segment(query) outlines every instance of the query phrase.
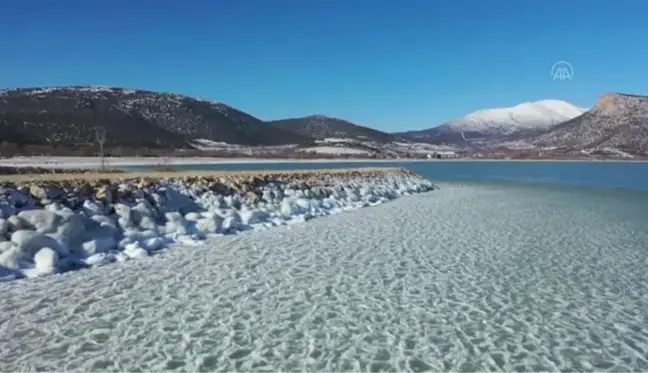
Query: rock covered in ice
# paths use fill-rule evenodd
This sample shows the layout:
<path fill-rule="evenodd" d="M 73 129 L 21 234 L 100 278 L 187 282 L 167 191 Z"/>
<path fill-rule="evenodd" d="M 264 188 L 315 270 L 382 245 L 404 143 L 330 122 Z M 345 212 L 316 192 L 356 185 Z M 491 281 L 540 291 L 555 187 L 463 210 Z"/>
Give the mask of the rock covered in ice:
<path fill-rule="evenodd" d="M 212 216 L 208 216 L 202 217 L 195 222 L 195 226 L 198 231 L 205 233 L 212 234 L 219 233 L 221 229 L 222 225 L 222 218 L 212 213 Z"/>
<path fill-rule="evenodd" d="M 12 233 L 11 240 L 21 252 L 27 257 L 33 257 L 41 248 L 48 247 L 57 247 L 58 245 L 55 239 L 41 232 L 21 229 Z"/>
<path fill-rule="evenodd" d="M 30 210 L 22 211 L 16 216 L 23 221 L 21 226 L 30 228 L 43 233 L 55 232 L 57 230 L 61 217 L 55 213 L 46 209 L 40 210 Z"/>
<path fill-rule="evenodd" d="M 4 252 L 8 251 L 13 248 L 16 247 L 15 243 L 14 243 L 10 241 L 3 241 L 1 242 L 0 243 L 0 254 L 4 253 Z"/>
<path fill-rule="evenodd" d="M 8 217 L 6 221 L 8 225 L 10 231 L 14 231 L 22 229 L 26 229 L 30 227 L 28 227 L 28 223 L 21 219 L 17 216 L 13 215 Z"/>
<path fill-rule="evenodd" d="M 51 248 L 47 247 L 43 247 L 34 255 L 34 259 L 35 267 L 39 275 L 50 274 L 57 272 L 57 265 L 59 260 L 59 256 L 58 252 Z"/>
<path fill-rule="evenodd" d="M 135 259 L 140 258 L 142 258 L 148 256 L 148 252 L 144 249 L 136 245 L 130 245 L 125 248 L 124 253 L 127 257 Z"/>
<path fill-rule="evenodd" d="M 99 236 L 101 237 L 94 238 L 81 244 L 81 248 L 82 252 L 89 256 L 99 253 L 106 253 L 117 248 L 118 242 L 113 238 L 109 236 Z"/>
<path fill-rule="evenodd" d="M 93 266 L 145 257 L 172 244 L 194 245 L 209 235 L 231 234 L 248 230 L 266 229 L 275 226 L 305 221 L 317 216 L 323 216 L 379 203 L 401 196 L 435 189 L 431 182 L 404 170 L 380 171 L 322 172 L 252 176 L 149 178 L 130 179 L 113 182 L 106 180 L 70 180 L 26 185 L 0 184 L 0 279 L 41 276 L 85 266 Z"/>
<path fill-rule="evenodd" d="M 4 219 L 0 218 L 0 241 L 4 239 L 5 238 L 4 235 L 8 232 L 9 226 L 8 222 Z"/>

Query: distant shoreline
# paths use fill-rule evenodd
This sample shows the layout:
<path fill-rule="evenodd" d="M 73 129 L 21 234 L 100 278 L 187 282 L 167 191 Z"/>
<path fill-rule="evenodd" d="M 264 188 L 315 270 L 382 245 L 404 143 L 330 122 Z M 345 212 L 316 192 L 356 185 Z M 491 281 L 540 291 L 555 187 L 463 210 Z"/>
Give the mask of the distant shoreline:
<path fill-rule="evenodd" d="M 643 163 L 648 162 L 646 159 L 509 159 L 487 158 L 461 158 L 429 159 L 364 159 L 360 158 L 340 159 L 272 159 L 250 158 L 230 158 L 184 157 L 165 158 L 161 157 L 116 157 L 114 158 L 105 158 L 105 167 L 118 167 L 175 166 L 208 165 L 245 164 L 261 164 L 266 163 L 270 164 L 291 163 L 317 164 L 322 163 L 410 163 L 465 162 L 505 162 L 509 163 L 522 162 L 534 162 L 539 163 L 546 162 L 594 162 Z M 28 167 L 77 169 L 82 168 L 97 168 L 101 166 L 101 159 L 97 157 L 58 157 L 37 156 L 33 157 L 20 157 L 0 159 L 0 167 Z"/>

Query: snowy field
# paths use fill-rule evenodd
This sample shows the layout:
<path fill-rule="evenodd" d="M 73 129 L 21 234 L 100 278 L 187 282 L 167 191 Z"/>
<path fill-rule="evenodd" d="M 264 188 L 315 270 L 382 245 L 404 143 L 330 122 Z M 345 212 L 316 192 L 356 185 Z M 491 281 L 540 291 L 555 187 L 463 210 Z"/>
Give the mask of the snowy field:
<path fill-rule="evenodd" d="M 441 190 L 403 198 L 390 203 L 271 230 L 218 238 L 204 247 L 179 247 L 149 259 L 29 280 L 0 283 L 0 371 L 33 370 L 62 371 L 424 371 L 647 371 L 648 332 L 647 215 L 645 194 L 611 191 L 607 192 L 498 184 L 441 185 Z"/>

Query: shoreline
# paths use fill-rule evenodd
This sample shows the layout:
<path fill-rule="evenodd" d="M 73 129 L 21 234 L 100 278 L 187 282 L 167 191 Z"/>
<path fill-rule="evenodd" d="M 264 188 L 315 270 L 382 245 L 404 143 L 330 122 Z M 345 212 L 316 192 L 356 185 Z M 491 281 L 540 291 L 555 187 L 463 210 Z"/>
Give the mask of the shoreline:
<path fill-rule="evenodd" d="M 109 168 L 130 167 L 157 167 L 216 165 L 265 164 L 285 164 L 358 163 L 372 164 L 377 163 L 420 163 L 453 162 L 500 162 L 504 163 L 527 162 L 535 162 L 539 163 L 546 162 L 596 162 L 629 163 L 647 163 L 647 159 L 517 159 L 473 158 L 420 159 L 363 159 L 359 158 L 345 159 L 274 159 L 252 158 L 226 158 L 192 157 L 183 158 L 179 157 L 172 158 L 154 157 L 125 157 L 121 158 L 105 158 L 105 167 Z M 37 167 L 41 168 L 96 169 L 101 166 L 101 159 L 97 157 L 52 157 L 20 157 L 0 159 L 0 167 Z"/>
<path fill-rule="evenodd" d="M 425 159 L 391 159 L 385 160 L 352 158 L 348 159 L 281 159 L 249 158 L 178 157 L 169 158 L 159 157 L 124 157 L 122 158 L 105 158 L 105 167 L 114 167 L 161 166 L 188 165 L 209 165 L 232 164 L 254 164 L 273 163 L 277 164 L 288 163 L 380 163 L 425 162 L 431 160 Z M 5 167 L 31 167 L 54 168 L 98 168 L 101 164 L 100 157 L 44 157 L 18 157 L 6 159 L 0 159 L 0 166 Z"/>
<path fill-rule="evenodd" d="M 9 175 L 0 179 L 0 281 L 37 277 L 145 257 L 175 246 L 195 246 L 212 237 L 262 230 L 307 221 L 314 218 L 377 205 L 401 197 L 438 189 L 431 181 L 404 168 L 361 168 L 329 170 L 143 172 L 104 174 L 65 174 Z"/>
<path fill-rule="evenodd" d="M 409 169 L 398 167 L 364 167 L 360 168 L 324 169 L 266 170 L 194 170 L 160 171 L 151 170 L 115 172 L 58 173 L 44 173 L 0 175 L 0 182 L 27 182 L 31 181 L 48 182 L 83 180 L 87 181 L 108 180 L 118 182 L 136 179 L 178 179 L 232 177 L 267 177 L 288 176 L 328 175 L 337 175 L 341 176 L 355 174 L 359 175 L 391 172 L 412 173 Z"/>

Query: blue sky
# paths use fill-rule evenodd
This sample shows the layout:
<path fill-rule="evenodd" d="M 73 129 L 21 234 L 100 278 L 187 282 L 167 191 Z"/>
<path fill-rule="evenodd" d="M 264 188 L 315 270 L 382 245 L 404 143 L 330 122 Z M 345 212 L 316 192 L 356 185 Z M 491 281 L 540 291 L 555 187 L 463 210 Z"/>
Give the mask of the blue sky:
<path fill-rule="evenodd" d="M 187 0 L 183 1 L 131 0 L 81 1 L 22 0 L 4 2 L 0 13 L 0 88 L 63 85 L 112 85 L 176 92 L 225 102 L 265 120 L 319 114 L 341 117 L 360 124 L 391 131 L 431 127 L 475 110 L 549 98 L 567 100 L 579 106 L 590 107 L 599 95 L 611 91 L 648 95 L 648 0 L 588 0 L 493 0 L 489 1 L 437 0 Z M 550 71 L 554 62 L 566 60 L 575 68 L 572 80 L 552 80 Z"/>

